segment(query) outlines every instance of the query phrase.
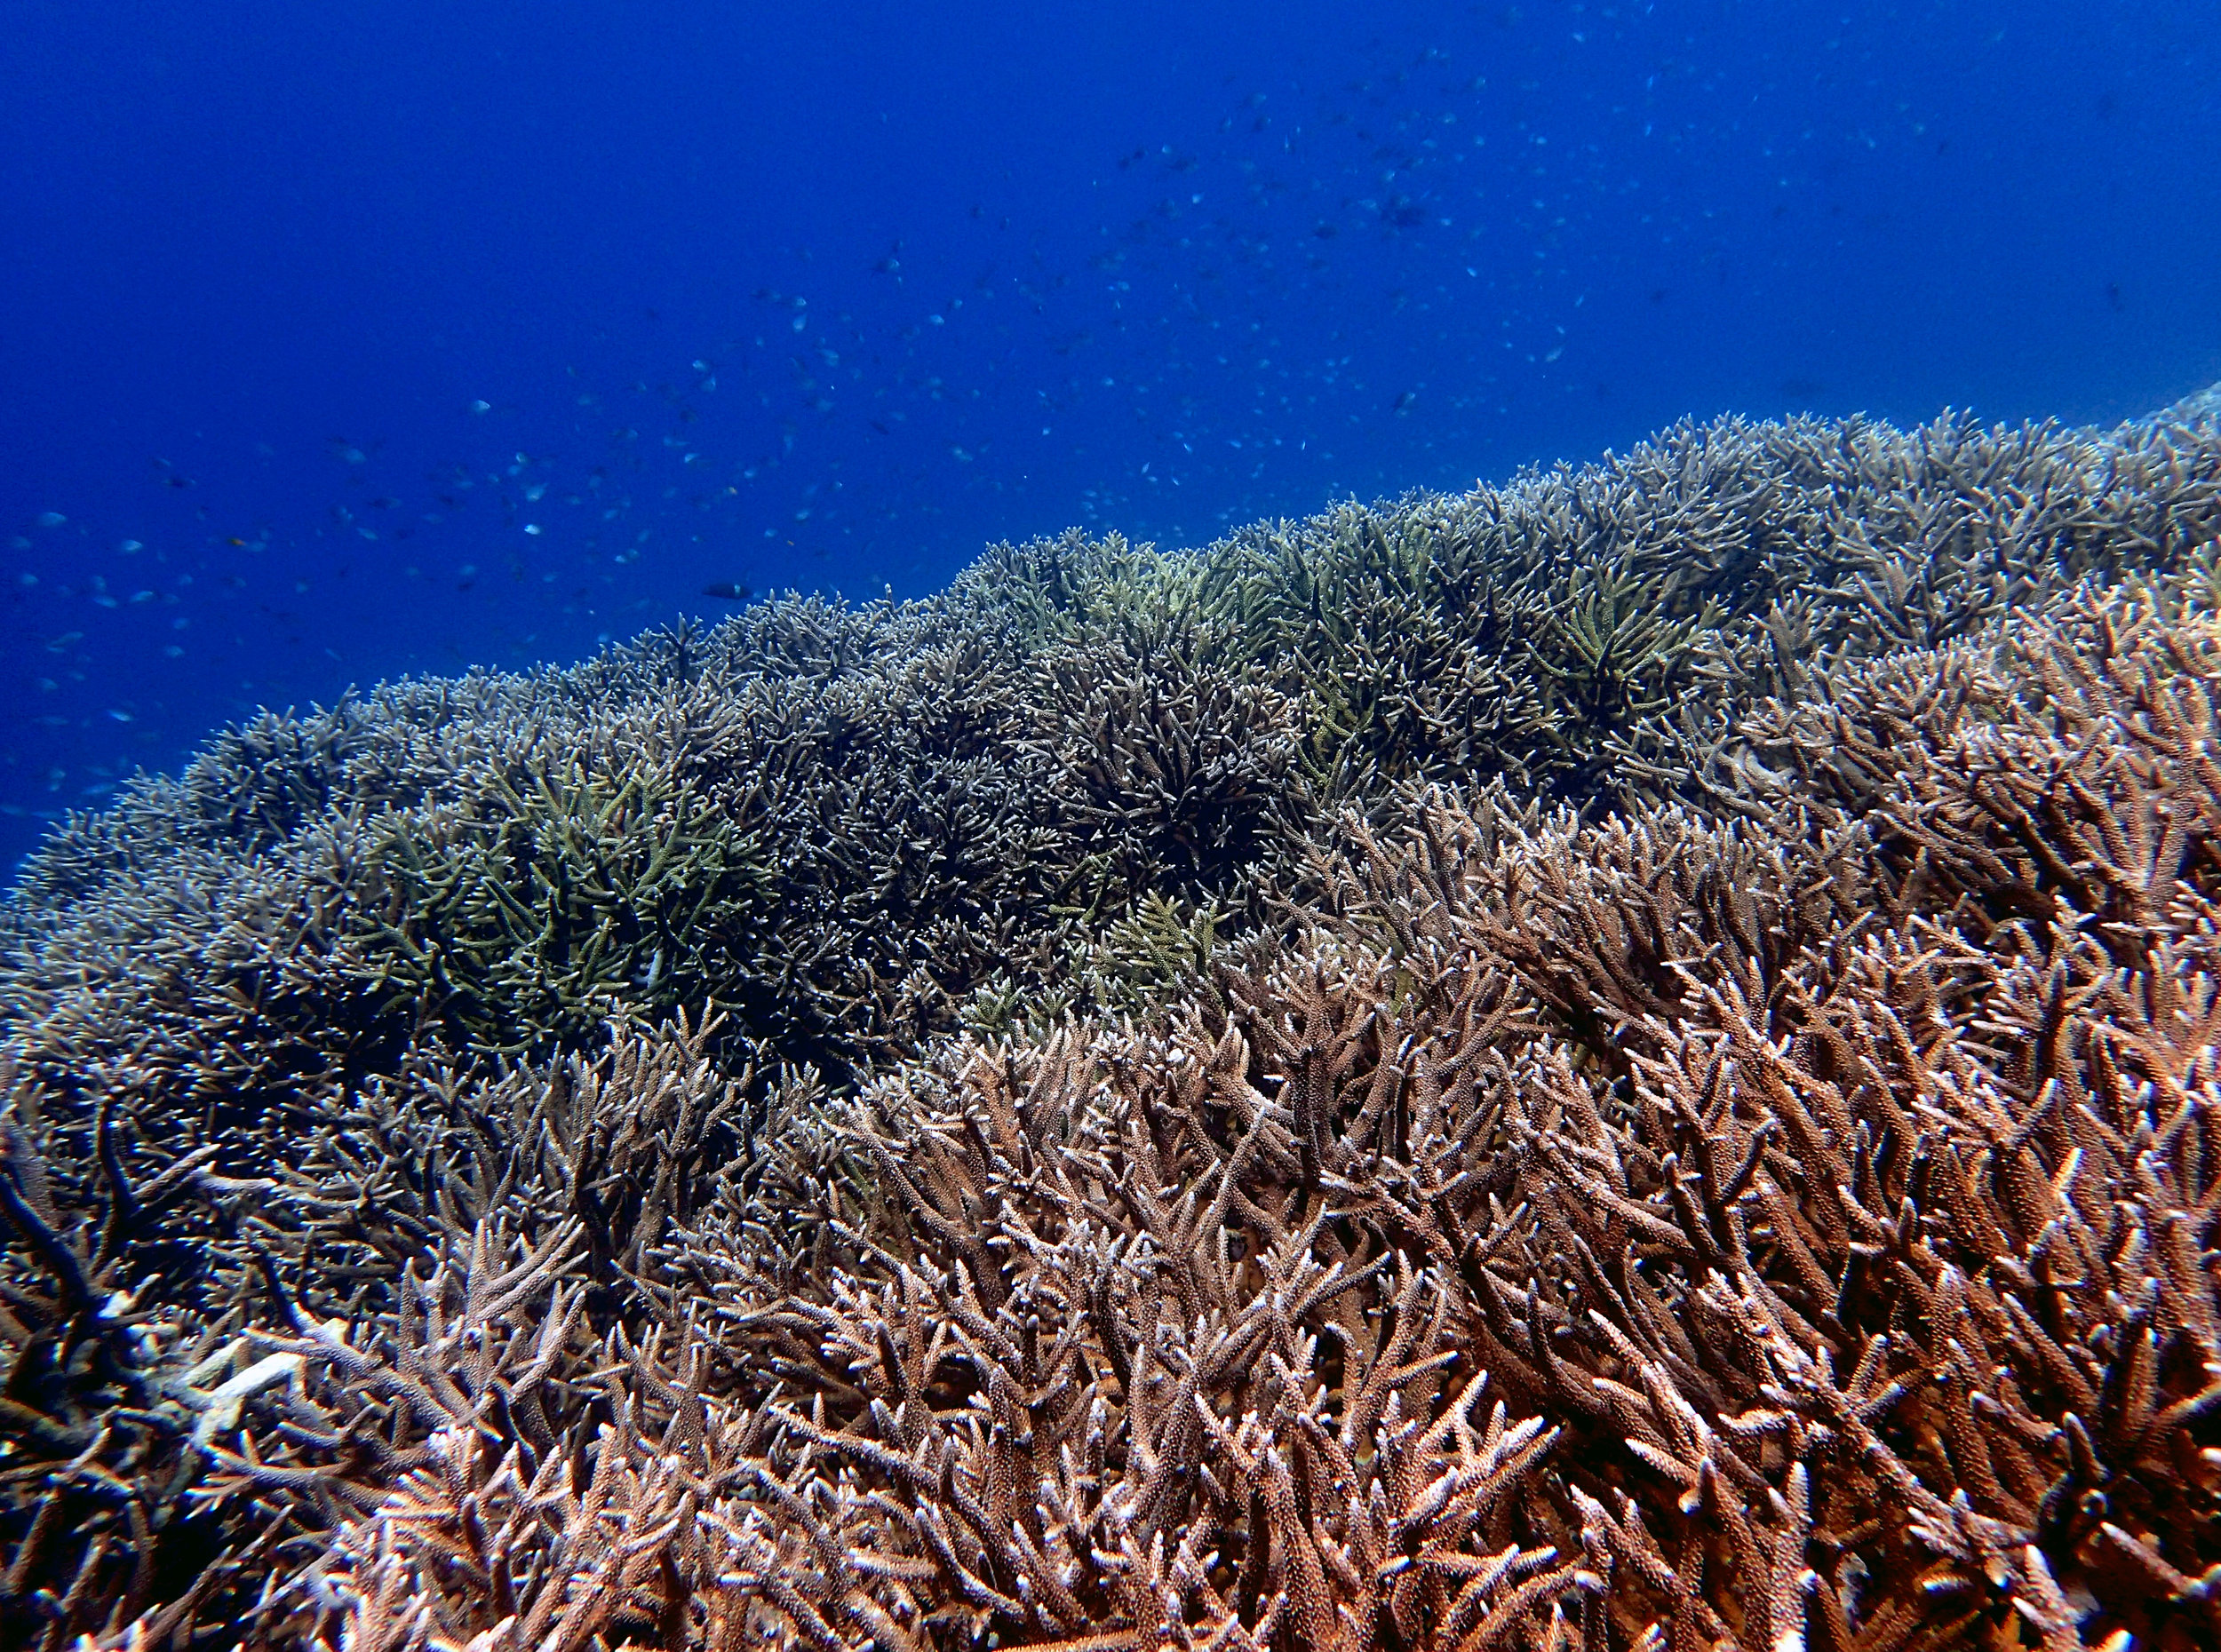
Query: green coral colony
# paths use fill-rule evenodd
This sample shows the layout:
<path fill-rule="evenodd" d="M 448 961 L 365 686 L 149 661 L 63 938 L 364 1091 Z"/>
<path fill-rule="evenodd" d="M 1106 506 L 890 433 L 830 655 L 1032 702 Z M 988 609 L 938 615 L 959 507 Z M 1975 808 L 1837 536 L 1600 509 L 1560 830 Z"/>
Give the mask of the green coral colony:
<path fill-rule="evenodd" d="M 2176 1648 L 2221 1642 L 2221 427 L 2210 400 L 2108 431 L 1803 419 L 1684 425 L 1591 466 L 1247 529 L 1191 553 L 1079 537 L 992 549 L 942 595 L 907 604 L 768 600 L 709 631 L 663 630 L 569 671 L 398 682 L 309 716 L 264 714 L 51 838 L 1 917 L 0 1641 L 36 1648 Z"/>

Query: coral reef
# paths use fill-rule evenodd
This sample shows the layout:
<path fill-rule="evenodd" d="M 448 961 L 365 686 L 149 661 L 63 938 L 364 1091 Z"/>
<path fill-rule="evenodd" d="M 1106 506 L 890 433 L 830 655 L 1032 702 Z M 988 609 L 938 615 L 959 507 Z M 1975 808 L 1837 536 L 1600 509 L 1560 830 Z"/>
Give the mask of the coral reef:
<path fill-rule="evenodd" d="M 1078 538 L 994 548 L 939 598 L 903 606 L 781 599 L 543 675 L 397 683 L 308 717 L 265 715 L 55 835 L 4 909 L 0 987 L 0 1640 L 32 1648 L 2196 1648 L 2221 1636 L 2221 427 L 2197 401 L 2114 431 L 1731 420 L 1671 430 L 1622 459 L 1249 530 L 1190 553 Z"/>

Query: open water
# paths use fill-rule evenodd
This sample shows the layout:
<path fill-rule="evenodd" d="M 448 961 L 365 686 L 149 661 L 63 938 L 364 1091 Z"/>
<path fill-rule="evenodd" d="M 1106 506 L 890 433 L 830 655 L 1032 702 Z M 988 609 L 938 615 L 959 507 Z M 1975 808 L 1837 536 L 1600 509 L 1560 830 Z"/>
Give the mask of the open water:
<path fill-rule="evenodd" d="M 921 596 L 989 544 L 1081 527 L 1168 544 L 1204 544 L 1235 523 L 1589 457 L 1686 415 L 1863 411 L 1904 424 L 1962 407 L 1989 419 L 2117 420 L 2221 378 L 2221 4 L 2200 0 L 1404 4 L 1267 0 L 1079 5 L 429 0 L 13 0 L 0 8 L 0 868 L 12 867 L 60 812 L 97 806 L 135 766 L 172 767 L 214 727 L 263 705 L 305 707 L 386 676 L 570 661 L 653 624 L 728 613 L 744 588 Z"/>

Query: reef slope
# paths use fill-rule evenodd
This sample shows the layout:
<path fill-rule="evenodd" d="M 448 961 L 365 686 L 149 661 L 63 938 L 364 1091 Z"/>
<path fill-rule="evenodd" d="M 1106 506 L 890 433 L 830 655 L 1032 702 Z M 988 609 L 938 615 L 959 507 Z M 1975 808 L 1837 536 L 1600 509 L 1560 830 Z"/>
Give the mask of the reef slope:
<path fill-rule="evenodd" d="M 2201 1646 L 2221 1636 L 2221 432 L 2211 395 L 2111 431 L 1815 420 L 1689 424 L 1595 465 L 1251 528 L 1191 552 L 1079 537 L 992 549 L 941 596 L 900 606 L 779 598 L 707 631 L 660 631 L 569 671 L 393 683 L 322 711 L 258 717 L 50 840 L 1 916 L 0 1638 L 24 1646 L 1086 1648 Z"/>

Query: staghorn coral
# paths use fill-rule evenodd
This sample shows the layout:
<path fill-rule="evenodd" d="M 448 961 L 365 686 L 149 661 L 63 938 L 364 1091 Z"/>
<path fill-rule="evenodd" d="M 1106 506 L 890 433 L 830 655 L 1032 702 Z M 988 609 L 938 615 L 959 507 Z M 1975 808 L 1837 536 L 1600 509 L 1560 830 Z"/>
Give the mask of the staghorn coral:
<path fill-rule="evenodd" d="M 1724 421 L 1501 488 L 1270 526 L 1181 555 L 1077 537 L 997 551 L 925 604 L 765 603 L 706 634 L 679 627 L 563 673 L 394 685 L 310 718 L 265 717 L 54 839 L 7 908 L 0 1213 L 0 1637 L 28 1647 L 2197 1647 L 2221 1634 L 2221 1140 L 2216 1140 L 2221 433 L 2194 404 L 2113 433 Z"/>
<path fill-rule="evenodd" d="M 763 890 L 772 878 L 757 838 L 688 790 L 662 790 L 660 774 L 584 774 L 576 768 L 561 775 L 539 774 L 529 797 L 498 779 L 490 807 L 474 816 L 449 812 L 428 820 L 391 822 L 363 882 L 374 905 L 382 886 L 386 900 L 362 949 L 378 993 L 448 1027 L 457 1044 L 502 1052 L 576 1043 L 628 1005 L 661 1016 L 743 976 L 765 926 Z"/>

